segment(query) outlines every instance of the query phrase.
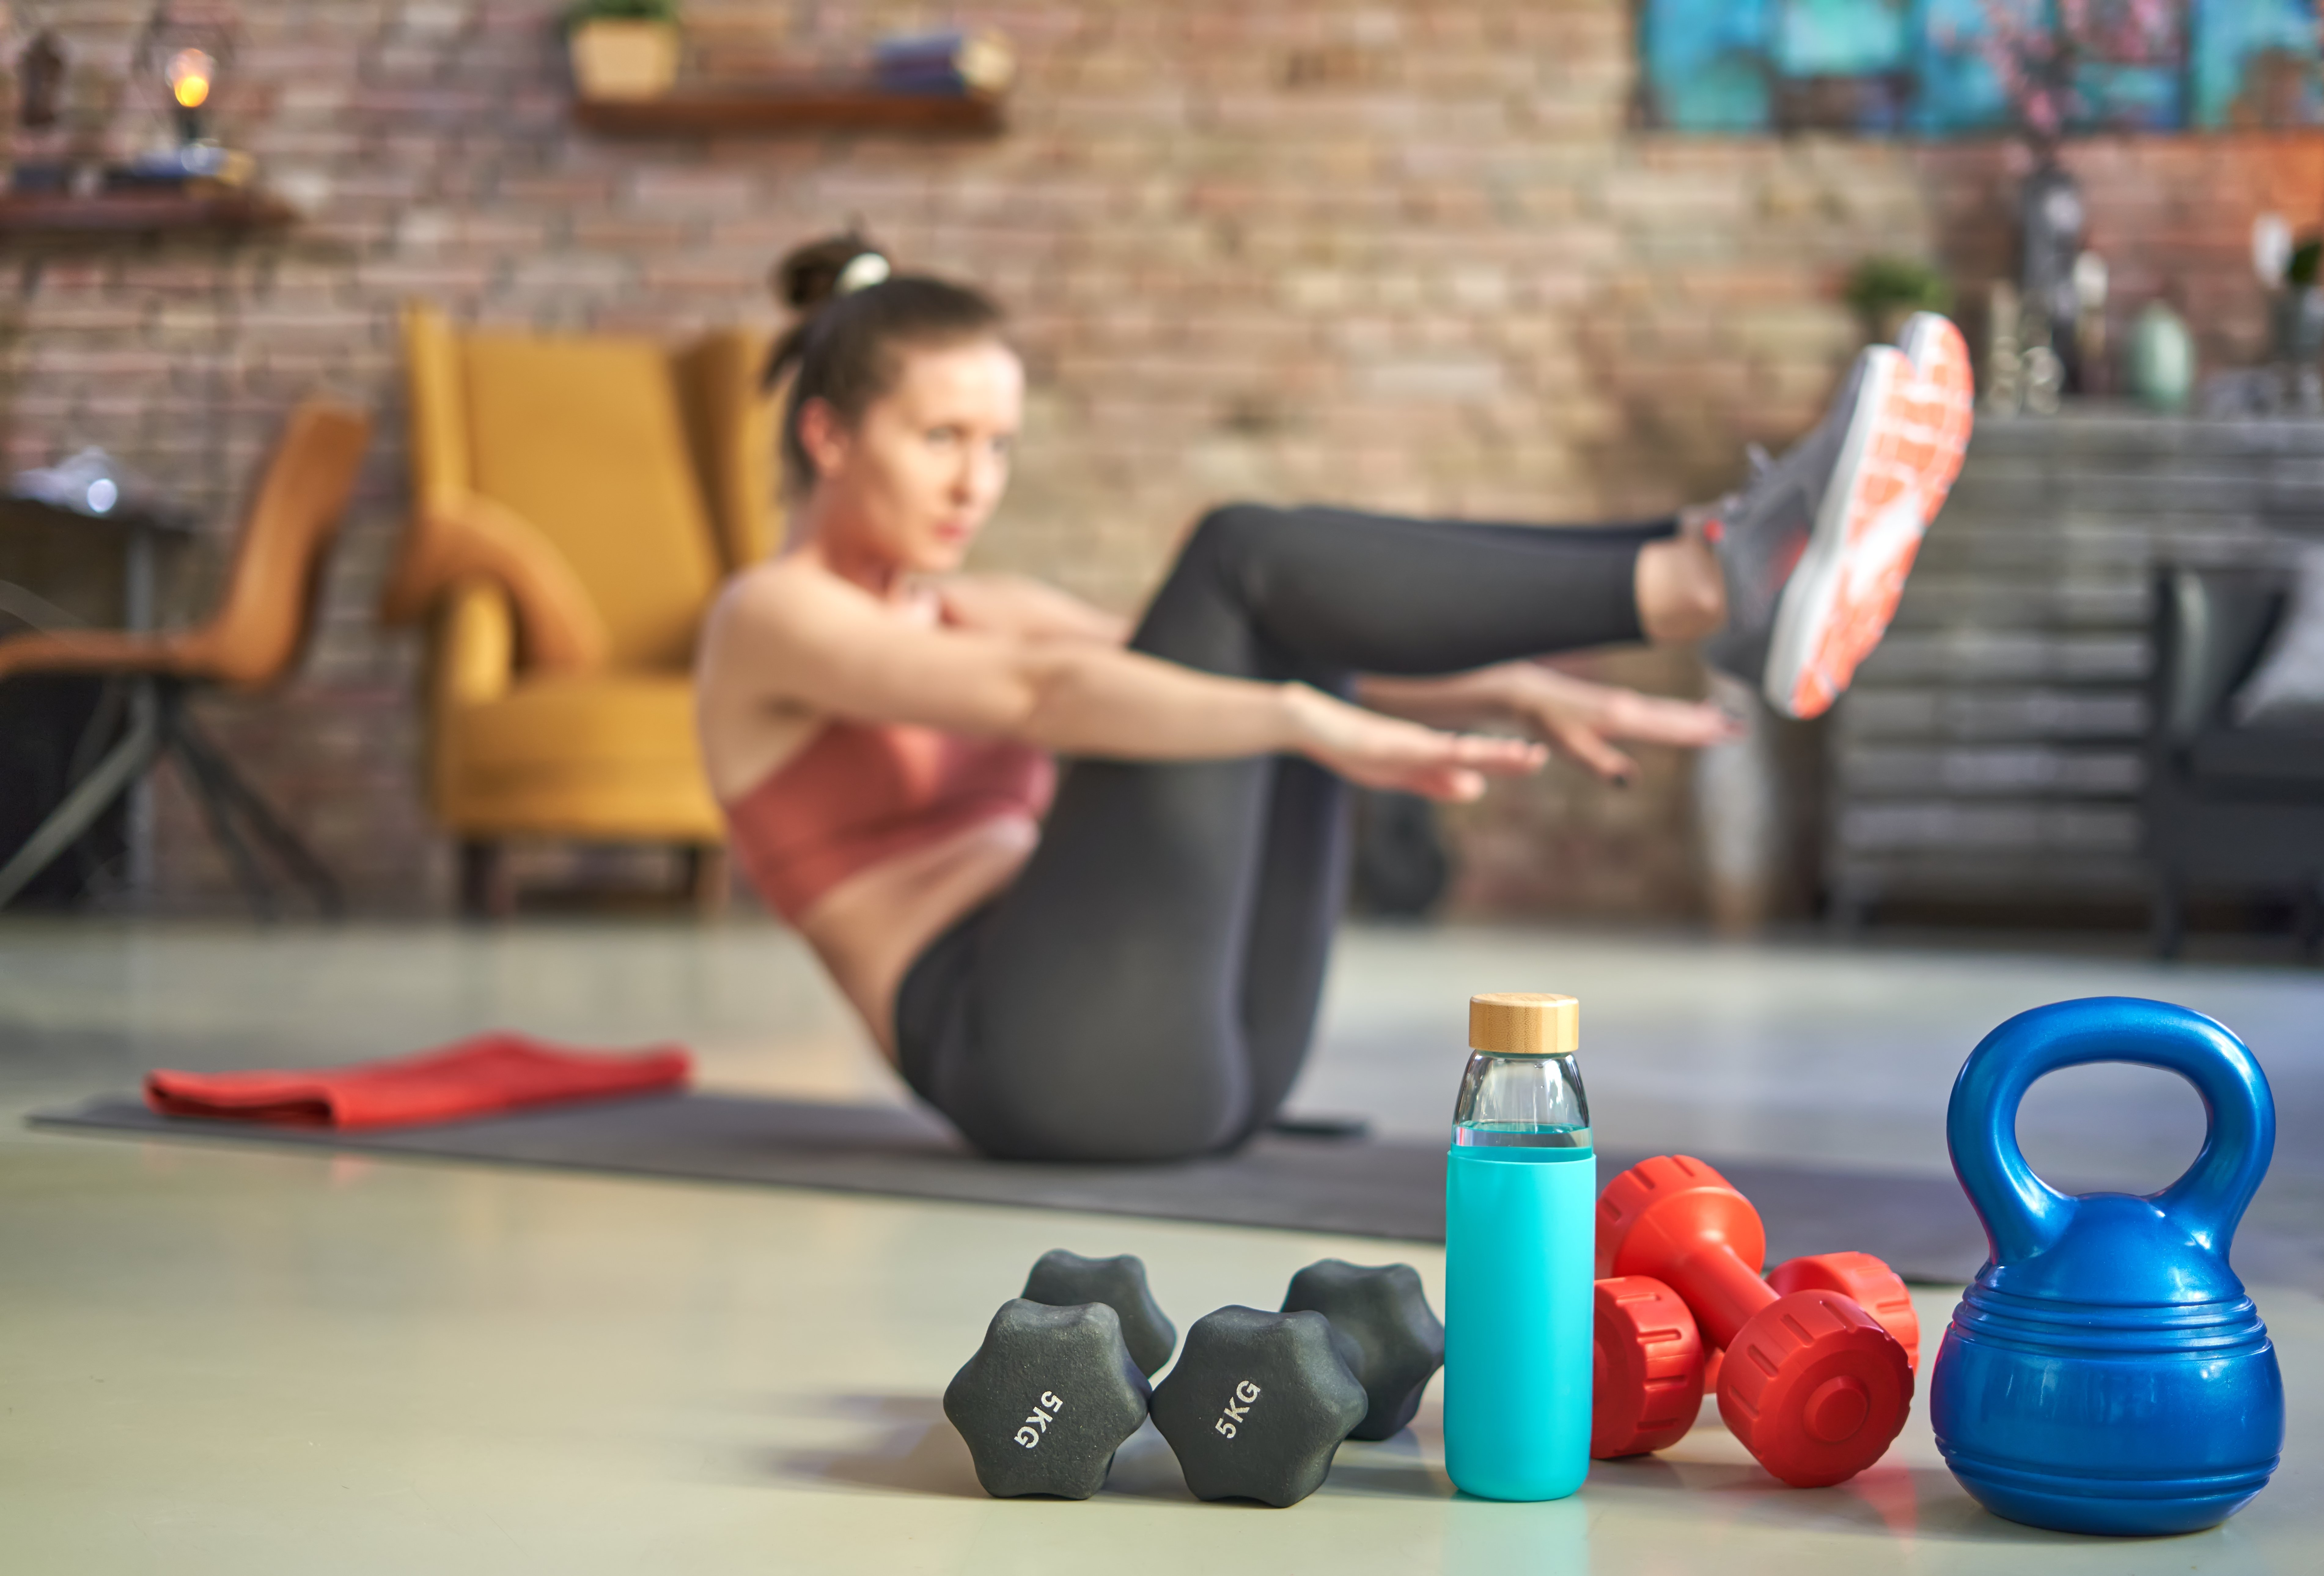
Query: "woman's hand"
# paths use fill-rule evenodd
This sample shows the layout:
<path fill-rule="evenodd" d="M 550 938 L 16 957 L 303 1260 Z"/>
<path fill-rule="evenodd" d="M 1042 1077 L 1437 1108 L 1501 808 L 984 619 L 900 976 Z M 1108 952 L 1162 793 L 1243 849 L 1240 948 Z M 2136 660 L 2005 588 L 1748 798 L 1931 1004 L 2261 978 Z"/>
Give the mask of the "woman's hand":
<path fill-rule="evenodd" d="M 1611 743 L 1616 739 L 1697 748 L 1731 741 L 1742 736 L 1742 725 L 1715 706 L 1649 696 L 1628 689 L 1595 683 L 1537 663 L 1512 663 L 1506 670 L 1508 687 L 1504 703 L 1518 724 L 1609 781 L 1626 784 L 1636 776 L 1637 764 Z"/>
<path fill-rule="evenodd" d="M 1466 802 L 1481 795 L 1487 776 L 1521 775 L 1539 770 L 1548 756 L 1542 745 L 1519 739 L 1445 732 L 1351 705 L 1305 685 L 1293 684 L 1286 690 L 1296 749 L 1338 774 L 1366 787 L 1411 793 L 1443 801 Z"/>

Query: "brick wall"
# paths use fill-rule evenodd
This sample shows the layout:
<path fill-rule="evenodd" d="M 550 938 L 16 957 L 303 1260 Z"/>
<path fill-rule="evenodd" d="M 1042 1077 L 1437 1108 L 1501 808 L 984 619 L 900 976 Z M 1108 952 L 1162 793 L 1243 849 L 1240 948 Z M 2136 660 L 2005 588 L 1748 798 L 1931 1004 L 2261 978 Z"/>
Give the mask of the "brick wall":
<path fill-rule="evenodd" d="M 927 143 L 863 135 L 622 143 L 572 131 L 562 59 L 543 0 L 244 0 L 245 42 L 223 124 L 310 213 L 288 236 L 229 251 L 194 242 L 71 252 L 0 246 L 0 450 L 12 467 L 99 441 L 229 524 L 228 505 L 290 400 L 318 386 L 374 404 L 381 433 L 331 578 L 326 630 L 304 678 L 284 696 L 213 707 L 216 726 L 373 908 L 440 904 L 447 865 L 413 793 L 412 641 L 374 629 L 370 608 L 402 513 L 402 438 L 392 330 L 397 301 L 419 294 L 481 321 L 680 333 L 716 320 L 773 321 L 761 282 L 781 248 L 858 216 L 908 263 L 982 281 L 1012 305 L 1033 378 L 1019 482 L 981 554 L 1128 608 L 1151 586 L 1188 521 L 1222 496 L 1328 497 L 1396 508 L 1554 520 L 1661 509 L 1732 484 L 1745 440 L 1778 443 L 1808 423 L 1858 338 L 1836 292 L 1849 263 L 1870 250 L 1941 254 L 1974 275 L 1997 269 L 2007 252 L 2008 153 L 1838 140 L 1677 140 L 1626 131 L 1633 81 L 1628 8 L 1618 0 L 1487 0 L 1353 5 L 1055 2 L 959 6 L 695 2 L 708 63 L 772 51 L 849 55 L 879 31 L 964 16 L 1008 30 L 1024 60 L 1007 136 Z M 2267 202 L 2310 220 L 2323 195 L 2313 139 L 2081 145 L 2099 245 L 2120 240 L 2126 292 L 2180 288 L 2215 355 L 2236 354 L 2256 335 L 2257 294 L 2238 274 L 2243 224 Z M 1699 904 L 1683 765 L 1657 758 L 1639 789 L 1616 795 L 1563 771 L 1461 815 L 1469 910 L 1679 914 Z M 88 87 L 124 68 L 143 0 L 71 0 L 58 14 Z M 162 883 L 189 902 L 210 901 L 223 876 L 181 803 L 164 799 Z M 1633 655 L 1609 671 L 1671 690 L 1698 681 L 1683 658 Z M 134 141 L 134 110 L 108 134 Z"/>

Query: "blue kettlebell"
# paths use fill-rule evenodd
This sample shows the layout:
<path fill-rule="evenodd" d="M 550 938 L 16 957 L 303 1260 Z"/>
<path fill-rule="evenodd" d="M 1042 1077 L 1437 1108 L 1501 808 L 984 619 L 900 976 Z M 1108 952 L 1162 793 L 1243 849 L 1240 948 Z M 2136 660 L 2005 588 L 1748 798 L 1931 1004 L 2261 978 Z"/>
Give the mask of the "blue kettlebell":
<path fill-rule="evenodd" d="M 1956 1309 L 1935 1361 L 1929 1398 L 1935 1439 L 1955 1477 L 1989 1511 L 2019 1523 L 2078 1533 L 2151 1535 L 2196 1531 L 2225 1520 L 2264 1487 L 2281 1458 L 2285 1411 L 2277 1358 L 2263 1321 L 2228 1262 L 2232 1235 L 2272 1159 L 2275 1114 L 2256 1058 L 2223 1025 L 2181 1006 L 2131 997 L 2099 997 L 2051 1005 L 2014 1016 L 1978 1043 L 1957 1078 L 1948 1114 L 1948 1139 L 1955 1170 L 1989 1238 L 1990 1257 Z M 2178 1182 L 2153 1196 L 2061 1194 L 2031 1173 L 2015 1136 L 2019 1102 L 2036 1079 L 2057 1069 L 2101 1061 L 2146 1065 L 2179 1073 L 2200 1092 L 2209 1120 L 2203 1150 Z"/>

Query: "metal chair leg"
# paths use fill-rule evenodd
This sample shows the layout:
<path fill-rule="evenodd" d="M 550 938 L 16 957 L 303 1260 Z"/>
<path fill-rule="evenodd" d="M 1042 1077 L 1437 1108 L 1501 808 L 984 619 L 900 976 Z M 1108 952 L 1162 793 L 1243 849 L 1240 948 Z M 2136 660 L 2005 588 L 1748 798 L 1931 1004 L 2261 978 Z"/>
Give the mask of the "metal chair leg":
<path fill-rule="evenodd" d="M 201 761 L 217 789 L 295 880 L 306 886 L 324 917 L 337 919 L 346 912 L 343 895 L 335 876 L 311 849 L 281 819 L 180 706 L 172 718 L 172 736 L 182 753 Z"/>
<path fill-rule="evenodd" d="M 505 850 L 498 842 L 480 839 L 464 839 L 459 846 L 459 881 L 461 913 L 465 919 L 499 922 L 512 918 L 516 909 L 516 890 Z"/>
<path fill-rule="evenodd" d="M 97 764 L 114 735 L 124 728 L 139 680 L 107 679 L 101 686 L 98 700 L 75 745 L 68 767 L 67 781 L 78 783 Z M 72 846 L 79 869 L 81 892 L 87 893 L 96 888 L 109 865 L 99 861 L 86 839 L 78 839 Z M 123 858 L 129 852 L 124 845 Z"/>
<path fill-rule="evenodd" d="M 69 763 L 68 776 L 78 782 L 103 754 L 105 739 L 123 722 L 134 681 L 115 679 L 105 681 L 100 690 L 98 700 L 78 739 Z"/>
<path fill-rule="evenodd" d="M 165 729 L 213 837 L 226 855 L 237 883 L 260 921 L 271 923 L 278 915 L 273 892 L 251 849 L 232 821 L 231 806 L 215 772 L 215 762 L 206 758 L 198 746 L 190 747 L 178 726 L 175 703 L 167 703 L 170 714 L 165 720 Z"/>
<path fill-rule="evenodd" d="M 722 917 L 726 908 L 729 885 L 729 869 L 727 851 L 722 845 L 687 845 L 681 852 L 682 881 L 698 918 L 711 921 Z"/>
<path fill-rule="evenodd" d="M 134 715 L 129 732 L 67 795 L 0 869 L 0 907 L 4 907 L 97 820 L 114 802 L 136 783 L 162 748 L 164 738 L 157 720 L 149 713 Z"/>

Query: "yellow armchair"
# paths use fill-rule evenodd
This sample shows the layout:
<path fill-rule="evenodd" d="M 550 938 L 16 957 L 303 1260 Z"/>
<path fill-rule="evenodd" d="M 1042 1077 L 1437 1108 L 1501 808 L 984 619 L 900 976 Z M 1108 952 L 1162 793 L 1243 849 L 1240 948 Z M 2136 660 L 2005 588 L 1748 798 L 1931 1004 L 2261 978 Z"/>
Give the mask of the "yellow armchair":
<path fill-rule="evenodd" d="M 461 842 L 463 906 L 501 914 L 513 905 L 502 846 L 516 838 L 677 845 L 686 850 L 696 893 L 710 904 L 724 889 L 723 821 L 701 772 L 689 672 L 701 617 L 724 576 L 770 552 L 779 529 L 773 504 L 773 411 L 756 386 L 765 341 L 738 329 L 715 332 L 678 351 L 639 338 L 456 332 L 435 308 L 413 305 L 402 322 L 410 394 L 413 515 L 382 607 L 390 622 L 429 622 L 426 789 L 432 813 Z"/>

